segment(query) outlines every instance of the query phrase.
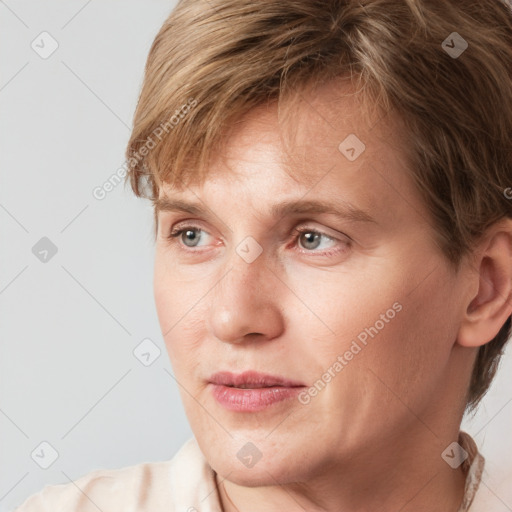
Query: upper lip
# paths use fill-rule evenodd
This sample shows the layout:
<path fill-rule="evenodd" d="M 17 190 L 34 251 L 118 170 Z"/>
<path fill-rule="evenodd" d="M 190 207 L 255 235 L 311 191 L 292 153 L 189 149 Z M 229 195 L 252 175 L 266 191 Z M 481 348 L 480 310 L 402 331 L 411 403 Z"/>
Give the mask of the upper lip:
<path fill-rule="evenodd" d="M 215 373 L 209 379 L 211 383 L 236 387 L 244 386 L 250 388 L 259 388 L 275 386 L 290 387 L 299 387 L 305 385 L 297 381 L 274 375 L 265 374 L 250 370 L 239 374 L 235 374 L 225 371 Z"/>

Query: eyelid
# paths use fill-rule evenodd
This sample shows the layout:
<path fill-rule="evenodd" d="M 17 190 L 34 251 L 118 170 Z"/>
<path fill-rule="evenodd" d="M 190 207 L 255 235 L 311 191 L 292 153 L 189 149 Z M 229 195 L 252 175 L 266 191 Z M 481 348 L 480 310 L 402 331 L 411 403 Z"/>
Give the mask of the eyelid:
<path fill-rule="evenodd" d="M 313 228 L 309 226 L 294 227 L 292 241 L 294 244 L 294 251 L 314 257 L 325 257 L 345 253 L 352 244 L 352 239 L 346 235 L 340 234 L 343 236 L 332 236 L 326 231 L 322 229 Z M 335 243 L 334 247 L 322 250 L 308 250 L 303 248 L 298 245 L 298 240 L 301 235 L 309 232 L 313 232 L 321 235 Z"/>
<path fill-rule="evenodd" d="M 176 239 L 177 242 L 179 242 L 179 237 L 181 233 L 189 229 L 194 229 L 210 236 L 214 236 L 210 232 L 205 229 L 199 224 L 197 224 L 193 221 L 185 221 L 177 223 L 171 227 L 165 236 L 166 239 Z M 191 247 L 182 246 L 187 249 L 194 250 Z"/>
<path fill-rule="evenodd" d="M 279 242 L 283 242 L 290 240 L 293 245 L 293 251 L 303 255 L 314 257 L 328 257 L 345 253 L 351 246 L 353 241 L 349 236 L 342 233 L 335 235 L 329 234 L 333 230 L 322 228 L 322 229 L 305 224 L 299 224 L 292 229 L 291 233 Z M 186 220 L 178 222 L 171 227 L 165 237 L 170 243 L 176 243 L 180 249 L 190 254 L 196 253 L 199 254 L 206 251 L 208 246 L 195 246 L 189 247 L 181 243 L 180 235 L 188 229 L 195 229 L 212 236 L 210 232 L 206 230 L 199 224 L 191 220 Z M 299 237 L 306 232 L 313 232 L 319 234 L 332 241 L 335 242 L 335 246 L 324 250 L 310 250 L 300 247 L 298 244 Z"/>
<path fill-rule="evenodd" d="M 211 235 L 210 231 L 209 231 L 202 226 L 201 221 L 197 220 L 193 220 L 185 219 L 186 220 L 179 221 L 171 224 L 170 228 L 165 224 L 162 225 L 162 229 L 164 233 L 164 237 L 170 236 L 170 233 L 174 232 L 188 228 L 194 228 L 203 232 L 207 233 Z"/>
<path fill-rule="evenodd" d="M 294 230 L 298 229 L 303 230 L 308 230 L 320 233 L 327 237 L 331 238 L 335 240 L 340 240 L 340 238 L 346 238 L 352 240 L 349 236 L 342 232 L 329 228 L 323 226 L 319 227 L 315 226 L 315 223 L 307 222 L 309 221 L 304 221 L 304 223 L 299 224 L 299 227 L 294 228 Z"/>
<path fill-rule="evenodd" d="M 312 231 L 319 233 L 329 238 L 336 240 L 340 240 L 340 236 L 352 240 L 349 236 L 344 233 L 333 230 L 329 228 L 321 227 L 317 227 L 306 221 L 299 221 L 298 225 L 293 228 L 291 232 L 292 234 L 297 232 Z M 179 231 L 186 228 L 194 228 L 211 235 L 212 233 L 202 227 L 201 223 L 193 220 L 185 220 L 181 221 L 178 221 L 169 228 L 164 230 L 168 234 Z M 290 236 L 286 234 L 280 241 L 285 240 Z"/>

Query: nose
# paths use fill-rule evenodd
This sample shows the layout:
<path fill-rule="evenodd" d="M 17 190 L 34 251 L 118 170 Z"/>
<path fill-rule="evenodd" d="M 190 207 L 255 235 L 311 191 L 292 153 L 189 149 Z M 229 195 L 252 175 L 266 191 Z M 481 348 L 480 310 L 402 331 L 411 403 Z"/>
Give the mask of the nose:
<path fill-rule="evenodd" d="M 248 263 L 235 252 L 226 267 L 228 271 L 212 290 L 210 313 L 210 326 L 213 336 L 222 341 L 229 343 L 239 343 L 251 340 L 270 340 L 277 337 L 282 333 L 284 326 L 284 319 L 281 309 L 278 290 L 283 286 L 273 272 L 265 263 L 264 252 L 255 261 Z"/>

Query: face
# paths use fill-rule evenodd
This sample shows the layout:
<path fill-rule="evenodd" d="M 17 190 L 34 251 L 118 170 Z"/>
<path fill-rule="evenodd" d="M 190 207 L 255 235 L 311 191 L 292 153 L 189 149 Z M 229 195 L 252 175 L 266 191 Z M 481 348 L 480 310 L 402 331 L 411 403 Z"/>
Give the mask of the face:
<path fill-rule="evenodd" d="M 429 216 L 409 178 L 397 122 L 388 115 L 362 121 L 357 96 L 342 95 L 336 85 L 328 85 L 299 105 L 288 160 L 285 155 L 275 107 L 253 109 L 230 136 L 224 152 L 215 159 L 204 185 L 161 189 L 160 197 L 195 205 L 199 210 L 165 209 L 159 210 L 154 282 L 155 301 L 162 332 L 190 425 L 204 454 L 216 472 L 243 486 L 298 482 L 348 461 L 375 455 L 375 447 L 410 434 L 421 425 L 416 418 L 428 415 L 434 425 L 443 390 L 450 389 L 450 366 L 461 307 L 461 285 L 433 239 Z M 233 408 L 218 400 L 211 376 L 222 371 L 238 374 L 249 370 L 289 379 L 304 387 L 269 392 L 284 399 L 261 405 L 265 392 L 238 391 L 245 406 Z M 294 208 L 276 210 L 279 204 L 297 202 Z"/>

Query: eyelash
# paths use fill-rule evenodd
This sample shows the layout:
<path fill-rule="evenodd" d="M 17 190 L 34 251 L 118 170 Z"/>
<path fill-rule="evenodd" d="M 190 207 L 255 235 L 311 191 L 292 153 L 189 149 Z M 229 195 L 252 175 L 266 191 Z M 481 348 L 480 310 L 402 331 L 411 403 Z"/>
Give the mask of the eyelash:
<path fill-rule="evenodd" d="M 350 240 L 347 236 L 347 241 L 342 241 L 336 238 L 330 236 L 324 232 L 306 227 L 303 228 L 296 228 L 292 231 L 295 235 L 293 239 L 294 245 L 296 244 L 300 236 L 305 233 L 312 233 L 322 235 L 329 239 L 343 243 L 346 247 L 339 249 L 331 249 L 320 252 L 314 250 L 300 249 L 295 249 L 302 254 L 317 254 L 323 256 L 328 256 L 344 252 L 350 247 Z M 205 232 L 207 232 L 198 226 L 193 225 L 177 226 L 165 237 L 170 243 L 179 242 L 179 240 L 175 240 L 184 232 L 188 230 L 195 230 Z M 187 247 L 180 244 L 180 248 L 188 252 L 200 252 L 192 248 Z"/>

